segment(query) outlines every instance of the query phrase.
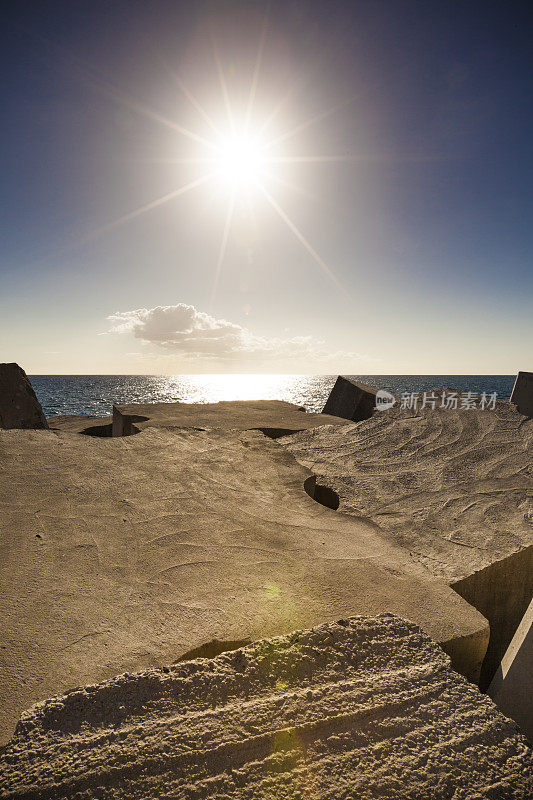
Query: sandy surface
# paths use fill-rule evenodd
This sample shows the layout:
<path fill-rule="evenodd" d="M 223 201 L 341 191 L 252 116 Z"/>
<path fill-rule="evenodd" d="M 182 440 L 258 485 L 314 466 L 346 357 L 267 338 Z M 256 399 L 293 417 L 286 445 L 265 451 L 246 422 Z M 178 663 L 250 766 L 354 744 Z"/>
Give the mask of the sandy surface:
<path fill-rule="evenodd" d="M 111 681 L 51 699 L 25 712 L 14 737 L 0 759 L 0 795 L 4 800 L 48 798 L 135 800 L 170 798 L 298 799 L 419 800 L 527 800 L 533 790 L 531 752 L 514 724 L 500 714 L 490 700 L 450 669 L 448 657 L 417 627 L 390 615 L 374 618 L 355 618 L 259 643 L 215 658 L 192 661 L 167 669 L 120 676 Z"/>
<path fill-rule="evenodd" d="M 417 622 L 450 652 L 458 669 L 475 678 L 488 642 L 488 623 L 479 613 L 387 539 L 374 524 L 356 520 L 317 503 L 303 489 L 312 478 L 281 445 L 258 432 L 172 430 L 151 428 L 125 438 L 99 438 L 46 431 L 0 431 L 0 581 L 2 586 L 0 668 L 1 733 L 5 741 L 12 732 L 19 714 L 32 703 L 71 688 L 111 677 L 121 672 L 172 663 L 185 653 L 215 640 L 236 642 L 270 636 L 359 613 L 374 614 L 388 610 Z"/>

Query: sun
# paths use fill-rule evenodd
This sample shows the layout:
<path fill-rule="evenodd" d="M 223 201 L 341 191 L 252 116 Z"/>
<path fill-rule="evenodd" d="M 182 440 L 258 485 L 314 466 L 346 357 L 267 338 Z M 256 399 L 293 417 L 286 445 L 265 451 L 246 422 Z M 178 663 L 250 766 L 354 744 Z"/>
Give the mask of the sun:
<path fill-rule="evenodd" d="M 229 135 L 222 138 L 217 147 L 217 154 L 214 158 L 218 175 L 224 184 L 235 190 L 248 189 L 256 185 L 265 176 L 266 158 L 264 146 L 256 139 L 250 135 L 243 133 Z"/>
<path fill-rule="evenodd" d="M 258 45 L 255 65 L 252 71 L 247 104 L 233 108 L 224 69 L 215 42 L 213 52 L 226 119 L 225 123 L 212 116 L 191 92 L 178 75 L 172 73 L 182 93 L 202 119 L 202 127 L 197 130 L 185 127 L 180 121 L 171 119 L 134 98 L 127 97 L 112 87 L 111 96 L 126 107 L 171 130 L 198 149 L 188 157 L 186 151 L 177 158 L 168 159 L 169 164 L 197 165 L 202 168 L 197 175 L 187 182 L 164 195 L 154 199 L 91 232 L 86 238 L 105 233 L 213 181 L 218 183 L 228 204 L 215 264 L 209 307 L 212 310 L 225 257 L 235 210 L 239 206 L 246 207 L 254 219 L 258 199 L 269 205 L 314 261 L 342 293 L 346 295 L 346 289 L 276 198 L 276 188 L 281 187 L 301 191 L 283 176 L 283 165 L 298 164 L 325 164 L 337 162 L 350 162 L 353 158 L 345 154 L 307 155 L 284 154 L 284 144 L 317 122 L 335 113 L 351 99 L 325 109 L 273 137 L 267 133 L 283 107 L 291 98 L 293 90 L 290 86 L 287 92 L 263 119 L 258 119 L 258 82 L 268 28 L 268 16 L 266 14 Z"/>

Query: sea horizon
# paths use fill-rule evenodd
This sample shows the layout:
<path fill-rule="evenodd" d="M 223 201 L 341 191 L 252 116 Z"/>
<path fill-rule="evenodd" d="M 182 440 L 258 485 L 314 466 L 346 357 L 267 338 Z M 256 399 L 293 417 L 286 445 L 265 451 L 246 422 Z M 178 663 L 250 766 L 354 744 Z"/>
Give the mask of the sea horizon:
<path fill-rule="evenodd" d="M 71 415 L 109 416 L 114 403 L 140 403 L 163 402 L 208 403 L 231 400 L 282 400 L 300 405 L 312 412 L 321 412 L 338 374 L 272 373 L 190 373 L 172 375 L 134 374 L 29 374 L 30 379 L 46 416 Z M 419 394 L 444 386 L 463 392 L 495 394 L 499 400 L 509 400 L 516 375 L 480 374 L 344 374 L 348 377 L 400 395 L 405 392 Z"/>

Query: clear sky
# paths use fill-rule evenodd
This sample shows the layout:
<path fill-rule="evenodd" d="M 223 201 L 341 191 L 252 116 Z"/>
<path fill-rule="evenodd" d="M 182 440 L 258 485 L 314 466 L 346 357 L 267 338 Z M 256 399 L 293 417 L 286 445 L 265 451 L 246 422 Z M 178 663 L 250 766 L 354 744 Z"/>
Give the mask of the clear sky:
<path fill-rule="evenodd" d="M 35 1 L 18 0 L 4 5 L 1 51 L 2 69 L 0 296 L 0 361 L 17 361 L 30 373 L 344 372 L 349 373 L 506 373 L 533 369 L 532 168 L 533 13 L 529 3 L 445 0 L 229 2 Z"/>

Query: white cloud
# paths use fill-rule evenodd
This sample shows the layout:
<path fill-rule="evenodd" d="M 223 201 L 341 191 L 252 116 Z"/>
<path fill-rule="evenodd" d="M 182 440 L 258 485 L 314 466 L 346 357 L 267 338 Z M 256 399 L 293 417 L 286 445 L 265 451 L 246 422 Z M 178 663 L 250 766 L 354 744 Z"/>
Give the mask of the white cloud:
<path fill-rule="evenodd" d="M 354 369 L 360 366 L 361 359 L 368 361 L 369 357 L 354 353 L 328 351 L 323 340 L 318 340 L 310 336 L 296 336 L 285 338 L 257 336 L 247 328 L 224 319 L 217 319 L 191 305 L 181 303 L 171 306 L 160 306 L 150 309 L 142 308 L 113 314 L 107 318 L 113 323 L 109 333 L 122 334 L 131 333 L 144 343 L 154 344 L 166 351 L 188 359 L 197 359 L 220 362 L 225 365 L 254 363 L 263 366 L 277 366 L 281 363 L 308 362 L 325 364 L 334 361 L 352 362 Z"/>

